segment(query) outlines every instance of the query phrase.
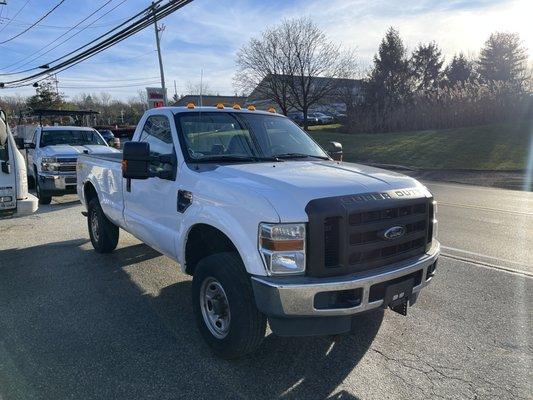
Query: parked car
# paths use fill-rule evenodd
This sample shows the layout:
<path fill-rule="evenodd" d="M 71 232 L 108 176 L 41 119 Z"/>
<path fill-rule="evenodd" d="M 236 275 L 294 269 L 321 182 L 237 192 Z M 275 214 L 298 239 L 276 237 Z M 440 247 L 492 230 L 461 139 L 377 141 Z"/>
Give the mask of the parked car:
<path fill-rule="evenodd" d="M 289 113 L 289 118 L 293 120 L 295 122 L 300 125 L 303 125 L 304 119 L 303 113 L 291 113 L 290 115 Z M 307 118 L 307 124 L 310 125 L 316 125 L 319 123 L 318 119 L 314 116 L 308 113 Z"/>
<path fill-rule="evenodd" d="M 20 216 L 30 214 L 36 211 L 38 207 L 38 202 L 36 197 L 28 193 L 28 184 L 27 179 L 26 164 L 23 156 L 20 152 L 17 145 L 17 141 L 12 134 L 4 111 L 0 110 L 0 217 L 11 216 Z M 23 138 L 19 138 L 19 145 L 23 142 Z"/>
<path fill-rule="evenodd" d="M 28 173 L 35 187 L 40 204 L 49 204 L 53 196 L 60 196 L 71 193 L 76 193 L 76 164 L 78 155 L 84 153 L 101 154 L 119 152 L 117 149 L 111 148 L 95 129 L 85 127 L 65 126 L 37 127 L 30 143 L 26 144 L 27 152 Z"/>
<path fill-rule="evenodd" d="M 120 149 L 120 139 L 114 135 L 112 131 L 108 129 L 104 129 L 102 130 L 98 130 L 98 131 L 104 139 L 109 146 L 115 148 Z"/>
<path fill-rule="evenodd" d="M 434 276 L 440 247 L 436 239 L 435 203 L 429 190 L 414 179 L 394 172 L 350 163 L 342 163 L 342 145 L 331 142 L 329 154 L 289 118 L 271 112 L 190 106 L 157 108 L 146 111 L 137 127 L 132 142 L 125 142 L 123 154 L 81 154 L 78 159 L 77 192 L 86 211 L 90 239 L 97 252 L 109 253 L 117 246 L 120 227 L 160 252 L 177 261 L 184 272 L 192 275 L 192 304 L 198 329 L 214 352 L 223 358 L 234 358 L 250 352 L 259 346 L 265 334 L 267 319 L 272 332 L 284 336 L 331 335 L 351 332 L 353 318 L 362 312 L 388 308 L 405 315 Z"/>
<path fill-rule="evenodd" d="M 317 123 L 323 125 L 327 124 L 331 124 L 334 122 L 334 118 L 332 116 L 319 112 L 316 112 L 309 114 L 310 117 L 316 119 Z"/>

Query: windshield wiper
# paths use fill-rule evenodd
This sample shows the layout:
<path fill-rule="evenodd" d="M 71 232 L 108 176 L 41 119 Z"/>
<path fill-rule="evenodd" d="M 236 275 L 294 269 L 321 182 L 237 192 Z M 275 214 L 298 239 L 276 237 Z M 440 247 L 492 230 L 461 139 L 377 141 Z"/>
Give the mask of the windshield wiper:
<path fill-rule="evenodd" d="M 281 153 L 283 154 L 277 154 L 272 156 L 275 158 L 283 159 L 296 158 L 316 158 L 324 160 L 329 160 L 329 158 L 324 156 L 313 155 L 301 153 Z"/>
<path fill-rule="evenodd" d="M 231 162 L 254 161 L 282 161 L 274 157 L 269 157 L 249 156 L 227 155 L 218 155 L 214 156 L 208 156 L 200 158 L 194 160 L 195 162 L 208 161 L 225 161 Z"/>

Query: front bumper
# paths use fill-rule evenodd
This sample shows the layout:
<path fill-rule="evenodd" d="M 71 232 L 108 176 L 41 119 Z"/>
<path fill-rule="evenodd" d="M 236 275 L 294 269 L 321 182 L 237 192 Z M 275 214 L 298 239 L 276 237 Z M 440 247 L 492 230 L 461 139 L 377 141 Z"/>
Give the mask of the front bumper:
<path fill-rule="evenodd" d="M 333 325 L 340 320 L 328 317 L 343 317 L 346 323 L 340 324 L 345 327 L 351 317 L 357 314 L 384 307 L 384 299 L 379 289 L 386 286 L 387 282 L 410 277 L 417 277 L 410 301 L 411 305 L 415 302 L 419 292 L 429 284 L 435 271 L 437 259 L 440 253 L 440 244 L 435 240 L 430 250 L 426 254 L 377 269 L 362 273 L 337 277 L 323 278 L 301 277 L 286 277 L 280 278 L 257 276 L 252 276 L 252 282 L 256 303 L 259 310 L 268 316 L 271 321 L 271 325 L 279 325 L 283 320 L 292 319 L 308 322 L 313 320 L 318 321 L 317 317 L 327 317 L 323 321 L 328 321 L 332 331 L 327 334 L 340 333 Z M 359 300 L 353 306 L 325 308 L 316 308 L 316 295 L 326 292 L 340 292 L 342 291 L 353 291 L 359 294 Z"/>
<path fill-rule="evenodd" d="M 38 177 L 41 190 L 43 194 L 48 195 L 55 195 L 72 194 L 76 193 L 76 186 L 77 178 L 76 173 L 72 174 L 54 174 L 40 173 Z"/>

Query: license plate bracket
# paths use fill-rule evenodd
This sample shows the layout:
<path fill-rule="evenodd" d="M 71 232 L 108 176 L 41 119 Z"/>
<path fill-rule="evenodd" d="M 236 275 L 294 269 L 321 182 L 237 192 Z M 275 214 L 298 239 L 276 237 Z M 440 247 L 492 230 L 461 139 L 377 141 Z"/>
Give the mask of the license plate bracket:
<path fill-rule="evenodd" d="M 384 306 L 389 307 L 394 311 L 399 313 L 403 315 L 407 315 L 407 309 L 408 301 L 412 294 L 414 283 L 414 278 L 410 278 L 400 282 L 390 285 L 386 288 L 384 300 Z"/>

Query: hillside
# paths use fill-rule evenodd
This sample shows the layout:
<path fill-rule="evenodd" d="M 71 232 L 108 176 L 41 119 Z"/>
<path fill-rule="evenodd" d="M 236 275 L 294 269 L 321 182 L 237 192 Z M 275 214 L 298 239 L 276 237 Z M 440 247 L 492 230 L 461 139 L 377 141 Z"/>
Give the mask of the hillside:
<path fill-rule="evenodd" d="M 378 134 L 346 134 L 338 131 L 341 127 L 337 126 L 311 127 L 310 134 L 323 145 L 330 141 L 337 141 L 343 143 L 344 159 L 351 162 L 395 164 L 422 169 L 457 169 L 480 170 L 497 170 L 504 171 L 525 169 L 528 155 L 533 147 L 533 121 L 524 121 L 517 123 L 508 123 L 452 129 Z"/>

